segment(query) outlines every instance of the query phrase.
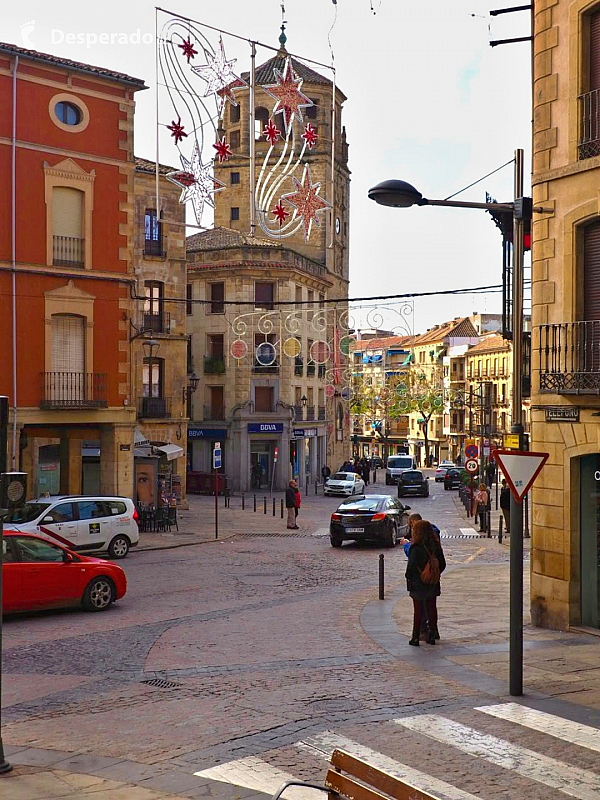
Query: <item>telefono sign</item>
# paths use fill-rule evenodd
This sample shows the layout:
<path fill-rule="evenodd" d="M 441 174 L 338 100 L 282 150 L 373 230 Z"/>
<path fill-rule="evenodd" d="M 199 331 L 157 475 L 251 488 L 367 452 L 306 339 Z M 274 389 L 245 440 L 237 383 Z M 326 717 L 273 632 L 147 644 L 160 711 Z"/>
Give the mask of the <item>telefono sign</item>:
<path fill-rule="evenodd" d="M 248 433 L 283 433 L 283 423 L 248 423 Z"/>

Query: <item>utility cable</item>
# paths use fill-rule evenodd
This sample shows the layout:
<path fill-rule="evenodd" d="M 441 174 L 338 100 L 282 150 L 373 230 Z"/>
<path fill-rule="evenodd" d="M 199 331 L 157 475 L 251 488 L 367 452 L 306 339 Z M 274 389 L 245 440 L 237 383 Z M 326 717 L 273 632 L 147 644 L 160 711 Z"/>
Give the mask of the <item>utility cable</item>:
<path fill-rule="evenodd" d="M 485 175 L 480 178 L 467 186 L 443 199 L 448 200 L 460 194 L 473 186 L 477 184 L 504 168 L 510 164 L 514 163 L 514 157 L 504 164 Z"/>

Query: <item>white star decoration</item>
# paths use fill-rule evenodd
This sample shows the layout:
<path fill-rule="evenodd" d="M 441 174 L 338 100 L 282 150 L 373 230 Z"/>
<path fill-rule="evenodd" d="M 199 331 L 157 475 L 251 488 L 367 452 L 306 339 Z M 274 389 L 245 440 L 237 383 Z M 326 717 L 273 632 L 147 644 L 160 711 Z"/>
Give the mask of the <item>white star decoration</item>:
<path fill-rule="evenodd" d="M 184 155 L 180 154 L 183 170 L 171 172 L 166 176 L 169 180 L 183 189 L 179 201 L 182 205 L 191 199 L 197 223 L 200 226 L 205 202 L 214 208 L 213 194 L 225 188 L 225 184 L 215 178 L 212 172 L 213 166 L 212 160 L 203 165 L 197 141 L 193 149 L 191 159 L 187 159 Z"/>
<path fill-rule="evenodd" d="M 221 37 L 219 41 L 219 47 L 214 55 L 207 54 L 207 65 L 191 67 L 193 71 L 206 82 L 204 97 L 221 93 L 221 108 L 227 98 L 235 105 L 232 93 L 233 89 L 247 84 L 235 74 L 232 69 L 237 59 L 226 60 L 223 42 Z M 221 92 L 227 87 L 227 91 Z"/>

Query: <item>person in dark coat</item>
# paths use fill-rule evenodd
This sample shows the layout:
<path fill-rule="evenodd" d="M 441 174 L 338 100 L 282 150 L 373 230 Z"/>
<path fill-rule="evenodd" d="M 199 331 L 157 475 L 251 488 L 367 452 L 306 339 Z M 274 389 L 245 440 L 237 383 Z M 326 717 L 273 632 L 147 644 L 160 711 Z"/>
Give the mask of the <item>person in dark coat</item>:
<path fill-rule="evenodd" d="M 501 510 L 504 518 L 506 529 L 506 534 L 510 534 L 510 490 L 505 479 L 503 477 L 499 501 Z"/>
<path fill-rule="evenodd" d="M 287 512 L 287 529 L 297 529 L 296 520 L 296 498 L 297 484 L 295 480 L 291 480 L 285 492 L 285 504 Z"/>
<path fill-rule="evenodd" d="M 407 589 L 413 601 L 413 630 L 409 645 L 418 646 L 423 613 L 423 605 L 426 608 L 429 622 L 429 631 L 427 635 L 427 643 L 433 645 L 439 637 L 436 598 L 442 593 L 439 581 L 434 585 L 426 584 L 421 580 L 421 573 L 428 561 L 430 553 L 435 555 L 439 561 L 440 573 L 444 571 L 446 563 L 440 540 L 434 532 L 430 523 L 424 519 L 415 522 L 412 528 L 412 543 L 408 553 L 408 562 L 405 575 L 407 582 Z"/>

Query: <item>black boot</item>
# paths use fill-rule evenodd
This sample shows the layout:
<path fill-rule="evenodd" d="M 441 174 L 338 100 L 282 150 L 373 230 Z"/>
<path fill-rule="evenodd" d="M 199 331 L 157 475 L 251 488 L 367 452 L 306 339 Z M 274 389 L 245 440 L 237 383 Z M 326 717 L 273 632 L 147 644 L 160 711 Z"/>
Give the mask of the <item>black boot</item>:
<path fill-rule="evenodd" d="M 428 634 L 427 635 L 427 643 L 430 645 L 435 645 L 436 641 L 435 638 L 435 634 L 433 630 L 429 630 Z"/>
<path fill-rule="evenodd" d="M 433 629 L 434 635 L 434 637 L 436 641 L 440 639 L 440 635 L 438 630 L 437 627 Z"/>
<path fill-rule="evenodd" d="M 419 643 L 419 630 L 417 629 L 418 630 L 413 630 L 412 634 L 412 638 L 409 641 L 409 645 L 416 646 L 420 646 Z"/>

